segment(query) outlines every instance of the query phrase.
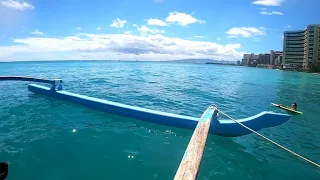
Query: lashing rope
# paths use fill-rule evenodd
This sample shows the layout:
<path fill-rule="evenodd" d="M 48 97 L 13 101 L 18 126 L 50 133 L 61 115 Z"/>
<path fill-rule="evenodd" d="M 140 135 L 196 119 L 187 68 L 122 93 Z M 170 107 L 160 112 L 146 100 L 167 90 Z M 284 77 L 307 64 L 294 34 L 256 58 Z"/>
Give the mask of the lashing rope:
<path fill-rule="evenodd" d="M 224 115 L 233 121 L 244 127 L 257 135 L 266 140 L 277 146 L 286 151 L 312 164 L 319 168 L 320 168 L 320 165 L 300 155 L 285 147 L 277 143 L 261 134 L 257 132 L 245 125 L 240 122 L 237 121 L 230 116 L 225 113 L 219 109 L 217 109 L 220 113 Z"/>

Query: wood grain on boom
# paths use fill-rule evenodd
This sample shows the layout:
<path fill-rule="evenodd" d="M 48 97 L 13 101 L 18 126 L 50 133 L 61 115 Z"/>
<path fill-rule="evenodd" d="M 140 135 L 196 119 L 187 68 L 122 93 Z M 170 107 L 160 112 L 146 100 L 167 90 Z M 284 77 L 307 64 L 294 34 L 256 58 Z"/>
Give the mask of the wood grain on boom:
<path fill-rule="evenodd" d="M 215 107 L 209 107 L 203 114 L 196 127 L 188 145 L 186 150 L 179 167 L 177 171 L 174 179 L 177 180 L 192 180 L 196 179 L 202 158 L 204 149 L 206 142 L 211 122 L 211 118 L 213 114 L 218 112 L 215 112 Z"/>

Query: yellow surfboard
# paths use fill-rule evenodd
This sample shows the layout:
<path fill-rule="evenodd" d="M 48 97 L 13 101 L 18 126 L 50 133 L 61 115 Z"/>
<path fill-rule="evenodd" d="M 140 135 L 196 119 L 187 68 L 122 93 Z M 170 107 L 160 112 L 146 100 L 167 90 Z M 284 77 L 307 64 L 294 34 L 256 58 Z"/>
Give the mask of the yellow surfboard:
<path fill-rule="evenodd" d="M 277 104 L 273 103 L 271 103 L 272 105 L 278 107 L 282 109 L 284 109 L 291 112 L 299 114 L 302 114 L 302 112 L 294 110 L 289 107 Z"/>

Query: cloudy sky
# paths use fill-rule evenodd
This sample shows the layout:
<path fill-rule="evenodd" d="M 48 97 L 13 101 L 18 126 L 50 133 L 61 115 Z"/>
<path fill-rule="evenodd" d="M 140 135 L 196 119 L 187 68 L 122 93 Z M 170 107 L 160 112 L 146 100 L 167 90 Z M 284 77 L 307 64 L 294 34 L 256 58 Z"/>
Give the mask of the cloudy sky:
<path fill-rule="evenodd" d="M 65 0 L 61 1 L 51 0 L 0 0 L 0 61 L 31 60 L 84 60 L 88 59 L 137 60 L 165 60 L 189 58 L 211 58 L 219 60 L 240 60 L 244 52 L 267 52 L 271 49 L 282 50 L 282 31 L 303 29 L 309 24 L 320 23 L 320 14 L 317 9 L 320 5 L 320 0 L 89 0 Z"/>

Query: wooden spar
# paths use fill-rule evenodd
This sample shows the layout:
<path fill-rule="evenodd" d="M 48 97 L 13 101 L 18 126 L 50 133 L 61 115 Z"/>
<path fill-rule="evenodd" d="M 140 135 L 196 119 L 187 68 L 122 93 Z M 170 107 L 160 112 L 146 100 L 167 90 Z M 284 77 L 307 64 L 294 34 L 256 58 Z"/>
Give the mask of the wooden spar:
<path fill-rule="evenodd" d="M 29 77 L 19 76 L 0 76 L 0 81 L 10 81 L 8 80 L 12 81 L 10 80 L 23 81 L 27 81 L 38 82 L 43 83 L 54 84 L 55 82 L 56 81 L 52 80 L 37 78 Z"/>
<path fill-rule="evenodd" d="M 203 114 L 197 125 L 191 138 L 188 145 L 176 174 L 174 180 L 195 180 L 199 169 L 202 157 L 210 126 L 212 117 L 216 116 L 218 112 L 214 106 L 211 106 L 207 108 L 207 109 Z"/>
<path fill-rule="evenodd" d="M 58 79 L 52 80 L 36 78 L 31 77 L 19 76 L 0 76 L 0 81 L 30 81 L 34 82 L 47 83 L 52 85 L 51 88 L 51 90 L 55 91 L 56 90 L 56 86 L 57 86 L 57 90 L 62 90 L 62 80 Z"/>

